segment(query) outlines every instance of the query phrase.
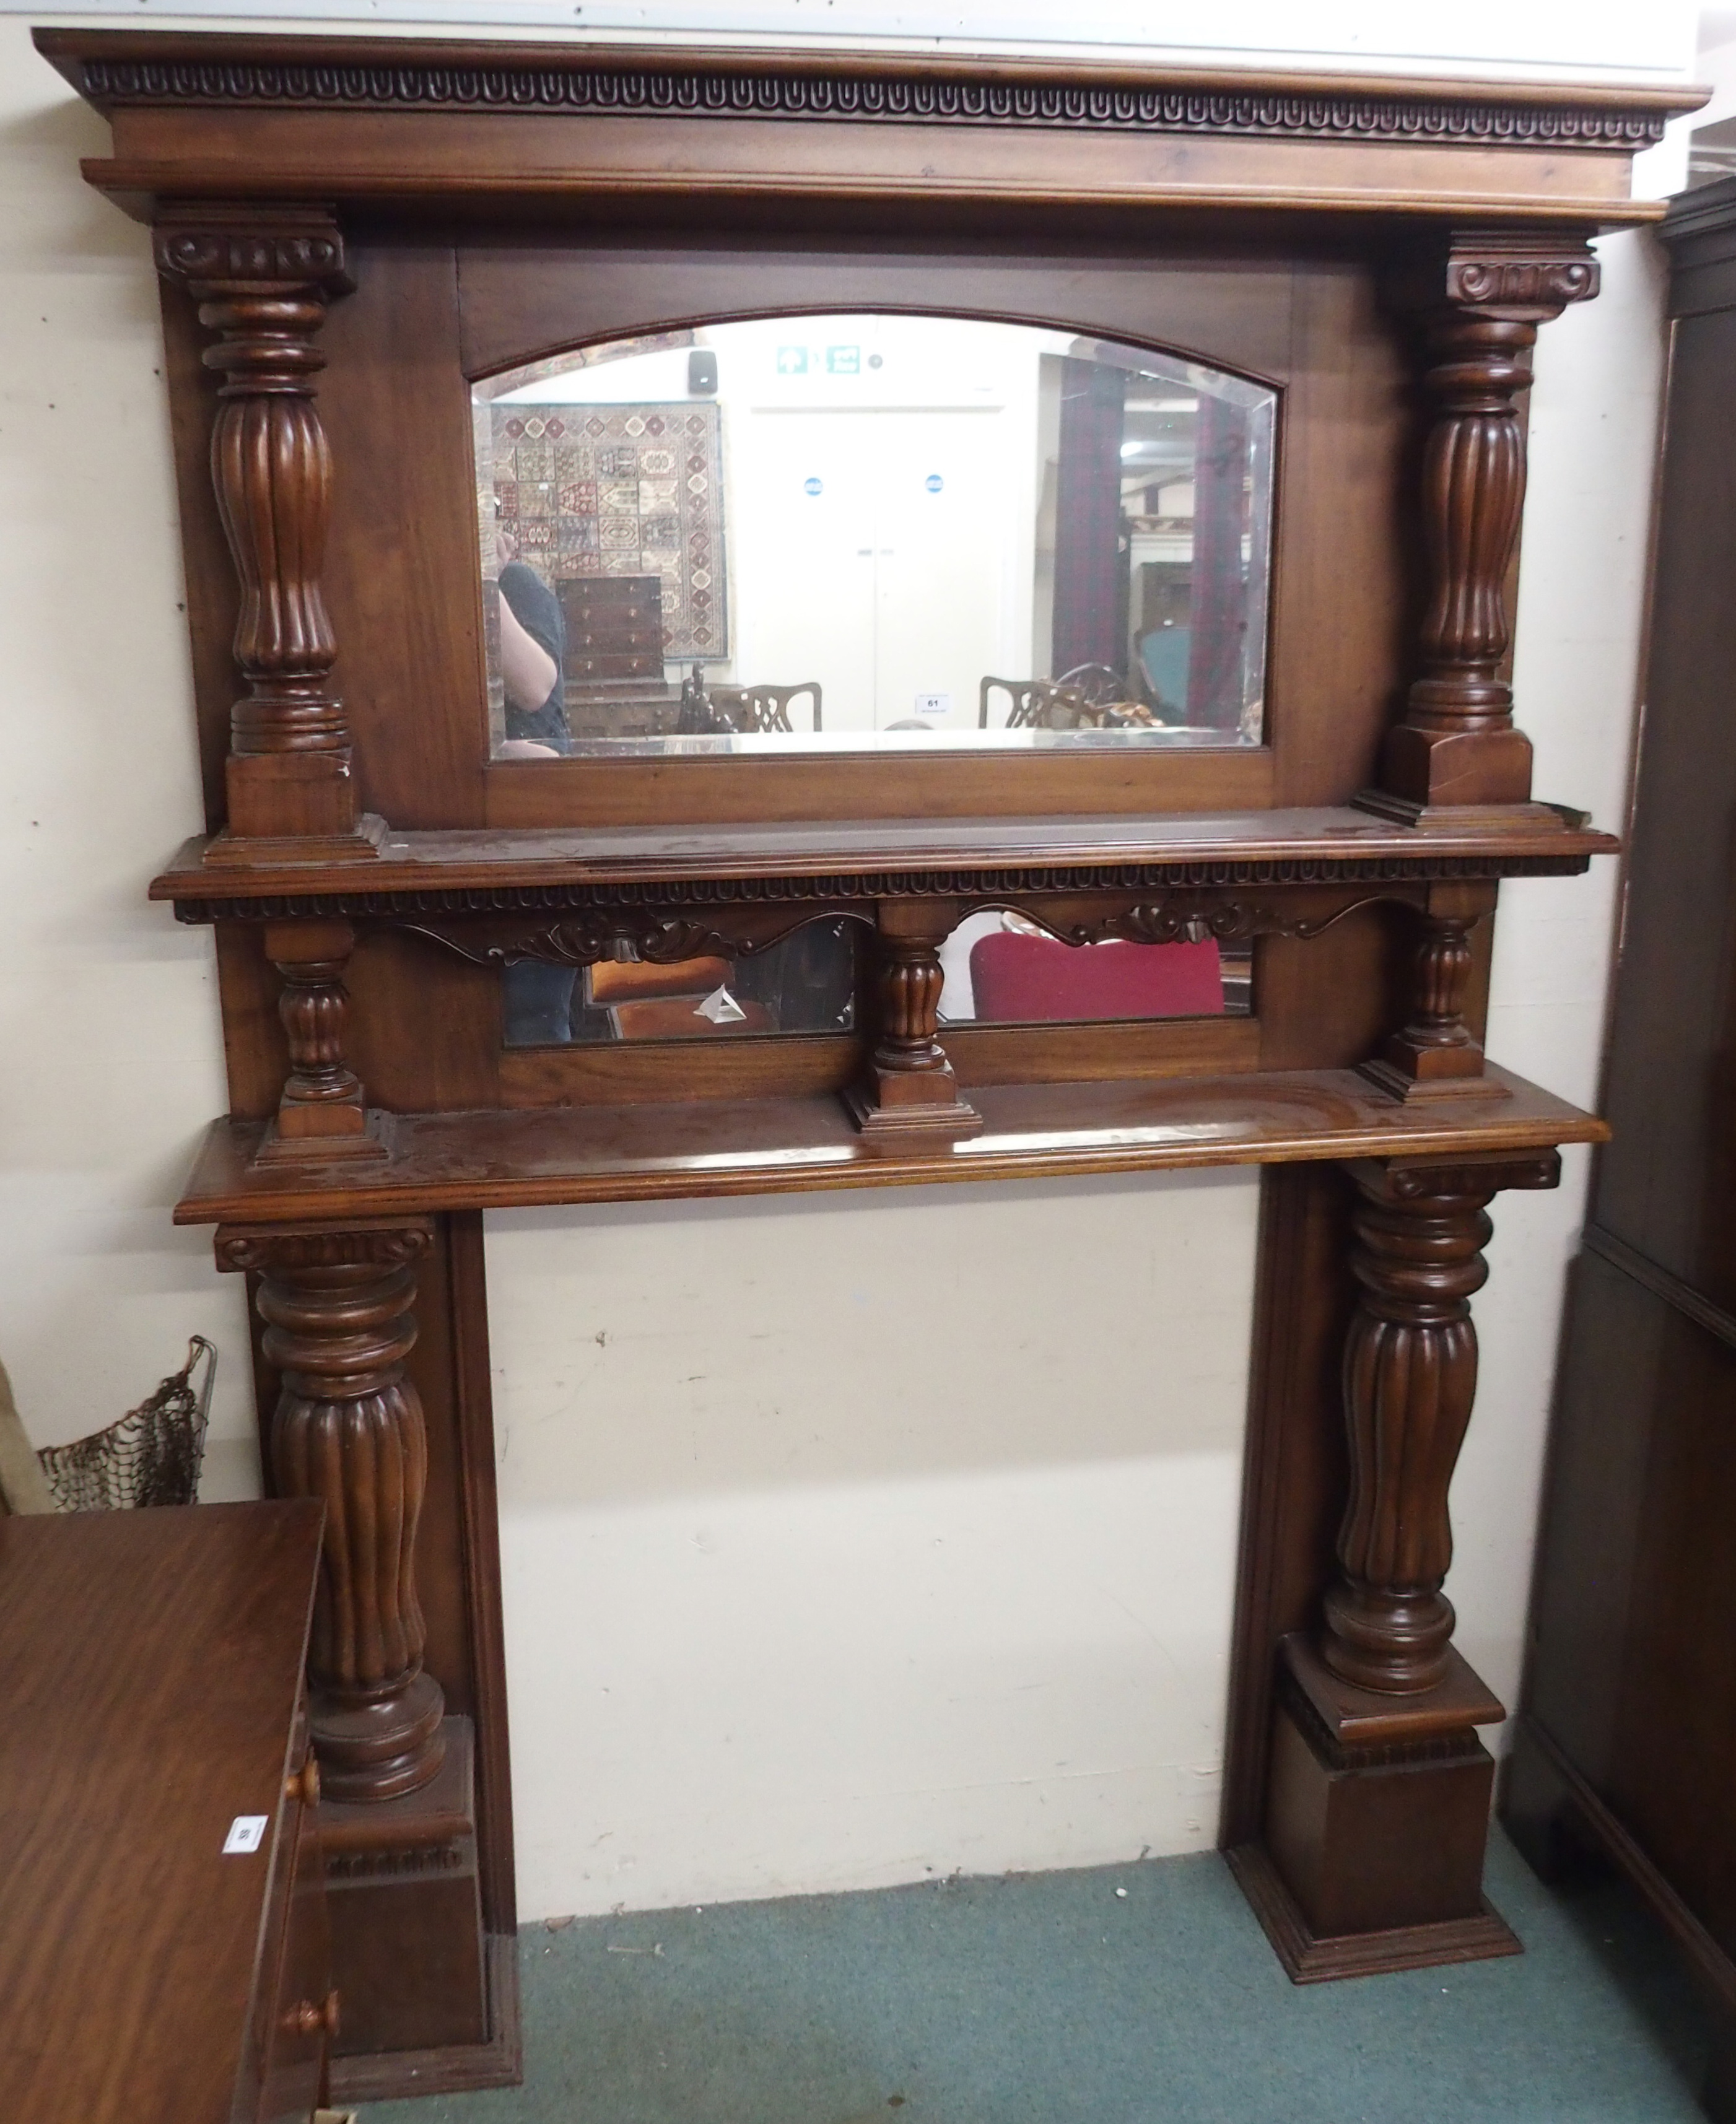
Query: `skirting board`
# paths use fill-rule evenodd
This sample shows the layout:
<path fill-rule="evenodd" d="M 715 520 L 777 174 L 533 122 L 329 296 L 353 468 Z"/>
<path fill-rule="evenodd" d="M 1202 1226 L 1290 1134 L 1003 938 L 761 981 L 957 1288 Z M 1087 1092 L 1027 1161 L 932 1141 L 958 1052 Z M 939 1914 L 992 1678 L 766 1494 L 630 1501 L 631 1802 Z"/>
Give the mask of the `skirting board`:
<path fill-rule="evenodd" d="M 351 2056 L 332 2061 L 332 2098 L 335 2103 L 360 2104 L 415 2096 L 518 2085 L 522 2080 L 522 2051 L 516 1935 L 491 1934 L 486 1944 L 490 2040 L 485 2044 Z"/>
<path fill-rule="evenodd" d="M 1477 1916 L 1436 1924 L 1334 1937 L 1315 1937 L 1262 1844 L 1245 1844 L 1227 1850 L 1224 1856 L 1293 1983 L 1304 1984 L 1508 1956 L 1523 1952 L 1522 1942 L 1485 1899 Z"/>

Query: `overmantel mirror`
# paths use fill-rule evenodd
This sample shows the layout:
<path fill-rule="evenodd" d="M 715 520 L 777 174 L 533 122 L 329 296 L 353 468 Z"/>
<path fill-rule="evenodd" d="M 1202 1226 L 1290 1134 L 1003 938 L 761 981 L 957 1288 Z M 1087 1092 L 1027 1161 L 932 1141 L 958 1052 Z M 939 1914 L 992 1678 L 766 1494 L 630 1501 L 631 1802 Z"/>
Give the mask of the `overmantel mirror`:
<path fill-rule="evenodd" d="M 352 2098 L 506 2081 L 517 2072 L 512 1845 L 481 1218 L 492 1208 L 1247 1163 L 1263 1168 L 1261 1260 L 1221 1841 L 1281 1959 L 1299 1981 L 1516 1951 L 1480 1889 L 1492 1765 L 1476 1735 L 1502 1708 L 1452 1647 L 1447 1487 L 1470 1408 L 1486 1206 L 1502 1190 L 1552 1185 L 1559 1144 L 1598 1140 L 1601 1123 L 1484 1060 L 1480 1040 L 1490 919 L 1503 878 L 1577 873 L 1616 844 L 1578 815 L 1536 799 L 1510 687 L 1508 583 L 1524 488 L 1523 394 L 1539 327 L 1597 289 L 1593 235 L 1653 214 L 1629 198 L 1629 162 L 1694 95 L 1624 86 L 1326 78 L 972 58 L 186 36 L 44 31 L 37 42 L 115 132 L 87 176 L 152 228 L 162 298 L 208 822 L 152 889 L 215 934 L 230 1088 L 176 1215 L 217 1227 L 217 1263 L 254 1281 L 261 1426 L 275 1483 L 327 1500 L 327 1555 L 309 1675 L 344 2018 L 337 2085 Z M 886 1323 L 888 1389 L 921 1358 Z"/>
<path fill-rule="evenodd" d="M 1033 326 L 940 316 L 798 312 L 607 341 L 495 375 L 473 386 L 481 571 L 487 611 L 492 749 L 496 758 L 1152 747 L 1258 744 L 1263 720 L 1275 391 L 1178 356 Z"/>

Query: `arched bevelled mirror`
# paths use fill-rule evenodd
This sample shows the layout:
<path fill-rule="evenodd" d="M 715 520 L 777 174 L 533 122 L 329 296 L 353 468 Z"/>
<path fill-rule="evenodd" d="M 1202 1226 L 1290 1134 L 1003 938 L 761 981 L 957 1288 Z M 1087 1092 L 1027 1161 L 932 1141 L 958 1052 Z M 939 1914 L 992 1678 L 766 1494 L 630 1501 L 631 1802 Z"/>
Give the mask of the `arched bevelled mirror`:
<path fill-rule="evenodd" d="M 1276 393 L 1183 358 L 1050 328 L 932 316 L 832 312 L 733 322 L 597 345 L 488 378 L 473 390 L 492 752 L 504 758 L 1248 745 L 1262 740 Z"/>

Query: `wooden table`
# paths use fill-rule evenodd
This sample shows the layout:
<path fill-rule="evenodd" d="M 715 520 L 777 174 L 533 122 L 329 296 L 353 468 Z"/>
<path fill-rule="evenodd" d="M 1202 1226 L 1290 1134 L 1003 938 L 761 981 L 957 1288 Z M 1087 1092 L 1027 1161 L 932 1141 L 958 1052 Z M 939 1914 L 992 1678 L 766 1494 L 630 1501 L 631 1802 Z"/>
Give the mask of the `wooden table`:
<path fill-rule="evenodd" d="M 271 2124 L 308 2117 L 317 2102 L 336 2005 L 329 1990 L 327 1920 L 302 1679 L 324 1511 L 304 1501 L 0 1520 L 0 2117 L 33 2124 Z"/>

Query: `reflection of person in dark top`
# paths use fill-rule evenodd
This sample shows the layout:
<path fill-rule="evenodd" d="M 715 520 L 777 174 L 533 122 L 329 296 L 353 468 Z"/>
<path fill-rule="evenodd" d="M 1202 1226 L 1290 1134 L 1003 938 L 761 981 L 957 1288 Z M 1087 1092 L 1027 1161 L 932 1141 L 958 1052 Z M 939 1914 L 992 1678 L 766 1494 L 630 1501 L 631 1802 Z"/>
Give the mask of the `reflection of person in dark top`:
<path fill-rule="evenodd" d="M 530 744 L 563 755 L 572 749 L 564 700 L 565 625 L 558 598 L 528 565 L 516 558 L 516 543 L 509 533 L 497 533 L 501 669 L 506 705 L 506 734 L 509 745 Z"/>

